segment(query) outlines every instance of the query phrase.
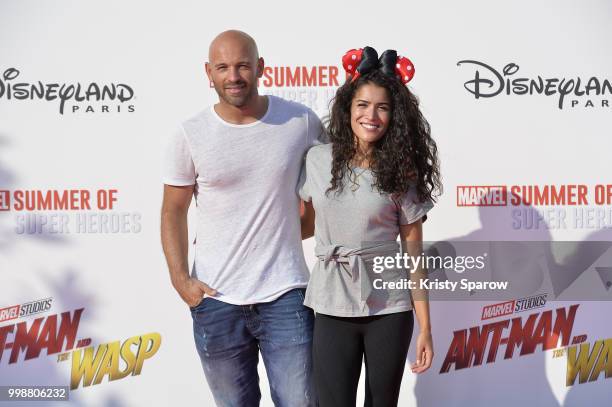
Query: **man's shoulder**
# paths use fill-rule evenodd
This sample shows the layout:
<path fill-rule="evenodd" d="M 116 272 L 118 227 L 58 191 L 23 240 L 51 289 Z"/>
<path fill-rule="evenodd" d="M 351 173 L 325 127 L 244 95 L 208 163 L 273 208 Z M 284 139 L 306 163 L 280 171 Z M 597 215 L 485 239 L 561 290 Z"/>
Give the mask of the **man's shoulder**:
<path fill-rule="evenodd" d="M 278 111 L 290 113 L 293 115 L 314 115 L 316 118 L 316 115 L 310 108 L 303 104 L 290 100 L 285 99 L 277 96 L 272 95 L 268 95 L 268 96 Z"/>
<path fill-rule="evenodd" d="M 184 130 L 187 134 L 191 134 L 199 131 L 204 128 L 209 124 L 212 117 L 212 113 L 211 112 L 212 106 L 209 106 L 204 109 L 193 115 L 182 122 L 182 126 Z"/>
<path fill-rule="evenodd" d="M 203 122 L 210 120 L 211 114 L 210 110 L 212 109 L 212 106 L 207 106 L 206 108 L 189 117 L 183 121 L 183 125 L 185 126 L 197 124 L 201 124 Z"/>

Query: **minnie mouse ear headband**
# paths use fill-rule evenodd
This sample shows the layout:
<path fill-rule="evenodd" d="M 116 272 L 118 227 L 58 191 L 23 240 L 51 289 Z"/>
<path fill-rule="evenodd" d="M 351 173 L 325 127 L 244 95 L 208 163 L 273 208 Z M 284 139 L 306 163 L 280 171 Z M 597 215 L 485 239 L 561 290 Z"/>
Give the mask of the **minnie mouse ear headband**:
<path fill-rule="evenodd" d="M 402 56 L 398 56 L 396 50 L 388 50 L 384 51 L 379 60 L 376 50 L 371 47 L 367 46 L 362 49 L 353 49 L 346 52 L 342 59 L 343 67 L 347 74 L 352 77 L 351 82 L 356 80 L 360 76 L 376 70 L 380 70 L 385 74 L 391 76 L 396 75 L 403 84 L 407 84 L 414 76 L 414 66 L 408 58 Z"/>

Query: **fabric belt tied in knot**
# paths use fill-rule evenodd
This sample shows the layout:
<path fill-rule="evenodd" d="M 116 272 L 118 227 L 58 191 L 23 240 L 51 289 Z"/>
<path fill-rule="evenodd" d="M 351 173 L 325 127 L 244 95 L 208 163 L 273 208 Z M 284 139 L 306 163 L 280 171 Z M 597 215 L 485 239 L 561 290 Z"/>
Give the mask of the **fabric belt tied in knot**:
<path fill-rule="evenodd" d="M 340 244 L 324 245 L 317 245 L 315 248 L 315 254 L 319 260 L 323 262 L 325 269 L 329 271 L 329 266 L 332 261 L 338 263 L 347 265 L 347 271 L 353 282 L 357 282 L 361 278 L 361 310 L 364 311 L 367 301 L 372 291 L 373 286 L 368 269 L 368 264 L 373 262 L 375 257 L 386 256 L 395 256 L 399 251 L 399 246 L 398 242 L 371 242 L 360 247 L 352 248 Z"/>

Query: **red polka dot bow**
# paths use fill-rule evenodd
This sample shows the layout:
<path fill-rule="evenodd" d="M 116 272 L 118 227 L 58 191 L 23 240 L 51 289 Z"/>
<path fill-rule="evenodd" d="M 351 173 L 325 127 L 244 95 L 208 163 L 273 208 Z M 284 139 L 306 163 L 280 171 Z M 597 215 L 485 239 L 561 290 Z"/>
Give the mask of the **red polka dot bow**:
<path fill-rule="evenodd" d="M 346 52 L 342 59 L 343 66 L 347 74 L 352 77 L 352 82 L 360 76 L 377 69 L 388 75 L 395 75 L 400 79 L 403 84 L 407 84 L 413 77 L 415 72 L 414 65 L 408 58 L 398 55 L 395 50 L 388 50 L 384 51 L 380 58 L 374 48 L 365 46 L 363 49 L 353 49 Z"/>

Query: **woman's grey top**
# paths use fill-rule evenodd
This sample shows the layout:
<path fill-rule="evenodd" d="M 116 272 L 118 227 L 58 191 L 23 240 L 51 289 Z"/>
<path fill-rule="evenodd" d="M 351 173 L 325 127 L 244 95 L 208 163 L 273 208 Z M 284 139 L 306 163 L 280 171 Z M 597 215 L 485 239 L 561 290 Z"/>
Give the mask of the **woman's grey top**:
<path fill-rule="evenodd" d="M 410 224 L 424 217 L 433 206 L 431 200 L 418 204 L 416 192 L 413 188 L 400 199 L 393 199 L 389 194 L 381 193 L 373 187 L 373 173 L 367 169 L 354 168 L 357 186 L 346 177 L 342 194 L 335 191 L 325 194 L 331 184 L 332 144 L 324 144 L 313 147 L 308 151 L 298 187 L 300 197 L 305 201 L 312 201 L 315 212 L 315 253 L 318 259 L 312 271 L 305 298 L 305 304 L 319 313 L 336 316 L 355 317 L 401 312 L 412 309 L 409 290 L 372 290 L 372 279 L 381 276 L 386 281 L 395 281 L 409 276 L 405 270 L 384 271 L 382 275 L 372 274 L 372 259 L 377 256 L 395 256 L 399 251 L 397 240 L 400 225 Z"/>

